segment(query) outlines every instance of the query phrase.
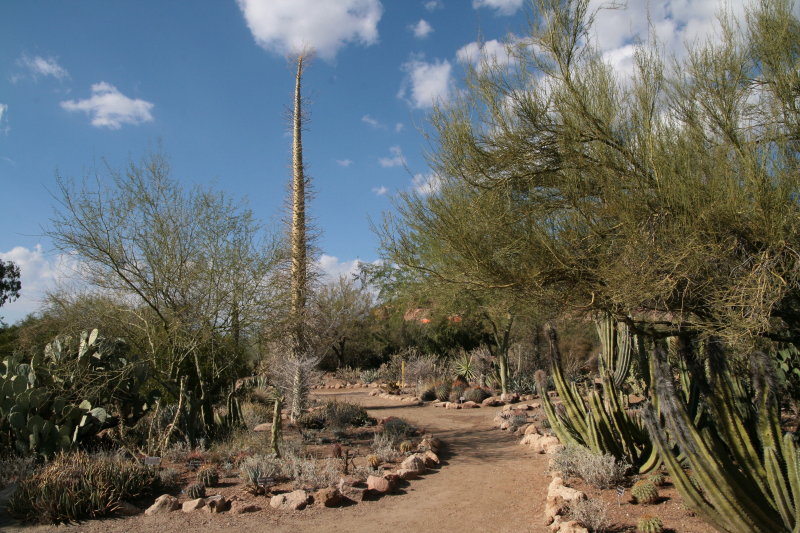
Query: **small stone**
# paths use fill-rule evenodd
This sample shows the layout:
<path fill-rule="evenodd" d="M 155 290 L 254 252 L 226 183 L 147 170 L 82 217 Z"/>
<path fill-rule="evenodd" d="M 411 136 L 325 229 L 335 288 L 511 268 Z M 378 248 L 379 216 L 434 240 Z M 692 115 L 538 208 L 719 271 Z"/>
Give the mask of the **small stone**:
<path fill-rule="evenodd" d="M 567 522 L 561 522 L 557 533 L 589 533 L 588 529 L 580 525 L 580 523 L 576 521 L 572 520 Z"/>
<path fill-rule="evenodd" d="M 461 404 L 461 405 L 463 409 L 479 408 L 481 407 L 480 405 L 473 401 L 466 401 Z"/>
<path fill-rule="evenodd" d="M 526 427 L 524 434 L 525 435 L 535 434 L 539 433 L 538 429 L 535 424 L 531 424 Z"/>
<path fill-rule="evenodd" d="M 374 389 L 369 392 L 369 396 L 378 396 L 380 393 L 381 392 L 377 389 Z"/>
<path fill-rule="evenodd" d="M 287 510 L 302 510 L 307 506 L 309 498 L 305 490 L 297 490 L 287 494 L 281 494 L 271 497 L 270 506 L 276 509 Z"/>
<path fill-rule="evenodd" d="M 446 406 L 445 404 L 445 409 L 453 409 L 455 410 L 460 409 L 462 408 L 460 404 L 453 402 L 447 402 Z"/>
<path fill-rule="evenodd" d="M 485 399 L 480 403 L 485 407 L 493 407 L 505 405 L 503 401 L 496 397 L 490 397 Z"/>
<path fill-rule="evenodd" d="M 182 504 L 182 512 L 192 512 L 203 507 L 205 507 L 206 503 L 204 498 L 199 498 L 187 501 Z"/>
<path fill-rule="evenodd" d="M 181 508 L 180 504 L 176 498 L 167 494 L 158 497 L 153 504 L 145 511 L 145 515 L 150 516 L 150 515 L 168 513 Z"/>
<path fill-rule="evenodd" d="M 271 431 L 272 425 L 273 424 L 266 422 L 268 423 L 263 423 L 256 425 L 253 429 L 253 431 L 258 432 L 267 432 Z"/>

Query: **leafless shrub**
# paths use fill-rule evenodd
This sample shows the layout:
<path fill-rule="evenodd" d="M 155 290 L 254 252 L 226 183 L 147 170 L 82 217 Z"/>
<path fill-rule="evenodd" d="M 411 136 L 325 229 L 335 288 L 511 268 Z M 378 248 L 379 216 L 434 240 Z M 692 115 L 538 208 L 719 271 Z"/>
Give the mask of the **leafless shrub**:
<path fill-rule="evenodd" d="M 579 446 L 571 445 L 565 447 L 553 456 L 550 466 L 551 470 L 559 471 L 566 476 L 575 476 L 598 488 L 609 488 L 620 484 L 623 480 L 626 472 L 630 467 L 626 462 L 618 461 L 612 454 L 596 454 L 586 448 Z"/>
<path fill-rule="evenodd" d="M 608 505 L 605 501 L 598 499 L 589 499 L 572 503 L 569 507 L 567 515 L 570 520 L 575 520 L 592 532 L 601 533 L 609 530 L 612 524 L 608 516 Z"/>

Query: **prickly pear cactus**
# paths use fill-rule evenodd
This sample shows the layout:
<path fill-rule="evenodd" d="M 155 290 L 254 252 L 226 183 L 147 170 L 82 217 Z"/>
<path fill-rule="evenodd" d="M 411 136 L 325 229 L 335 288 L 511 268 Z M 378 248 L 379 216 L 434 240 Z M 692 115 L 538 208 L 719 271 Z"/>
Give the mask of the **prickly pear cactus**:
<path fill-rule="evenodd" d="M 652 516 L 643 516 L 638 520 L 637 525 L 637 533 L 661 533 L 664 531 L 663 524 L 660 518 Z"/>
<path fill-rule="evenodd" d="M 651 504 L 656 502 L 659 497 L 658 489 L 650 480 L 640 480 L 635 483 L 631 489 L 631 494 L 636 501 L 636 503 L 645 504 Z"/>

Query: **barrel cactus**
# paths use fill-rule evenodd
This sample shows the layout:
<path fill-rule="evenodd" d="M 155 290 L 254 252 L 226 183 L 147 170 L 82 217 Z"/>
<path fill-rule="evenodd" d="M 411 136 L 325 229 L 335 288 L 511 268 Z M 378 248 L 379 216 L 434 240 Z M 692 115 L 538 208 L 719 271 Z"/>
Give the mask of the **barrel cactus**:
<path fill-rule="evenodd" d="M 201 468 L 197 471 L 196 478 L 197 482 L 201 484 L 206 487 L 211 487 L 215 485 L 219 482 L 219 475 L 217 469 L 212 466 L 208 465 Z"/>
<path fill-rule="evenodd" d="M 376 469 L 381 466 L 382 462 L 380 458 L 376 455 L 372 454 L 368 456 L 367 457 L 367 462 L 370 467 L 374 469 Z"/>
<path fill-rule="evenodd" d="M 648 480 L 640 480 L 634 484 L 631 490 L 631 494 L 637 503 L 646 504 L 651 504 L 656 502 L 659 497 L 658 489 L 654 483 Z"/>
<path fill-rule="evenodd" d="M 193 499 L 204 498 L 206 494 L 205 487 L 202 483 L 194 483 L 189 485 L 186 491 L 187 495 L 189 499 Z"/>
<path fill-rule="evenodd" d="M 406 440 L 402 442 L 401 442 L 399 446 L 399 451 L 402 453 L 407 453 L 412 451 L 413 449 L 413 444 L 410 440 Z"/>
<path fill-rule="evenodd" d="M 663 486 L 665 482 L 665 477 L 661 472 L 653 474 L 647 479 L 651 482 L 657 487 Z"/>
<path fill-rule="evenodd" d="M 664 530 L 663 524 L 660 518 L 652 516 L 643 516 L 638 520 L 637 525 L 637 533 L 662 533 Z"/>
<path fill-rule="evenodd" d="M 434 392 L 437 400 L 442 401 L 448 401 L 451 390 L 451 387 L 449 383 L 441 383 L 436 385 Z"/>

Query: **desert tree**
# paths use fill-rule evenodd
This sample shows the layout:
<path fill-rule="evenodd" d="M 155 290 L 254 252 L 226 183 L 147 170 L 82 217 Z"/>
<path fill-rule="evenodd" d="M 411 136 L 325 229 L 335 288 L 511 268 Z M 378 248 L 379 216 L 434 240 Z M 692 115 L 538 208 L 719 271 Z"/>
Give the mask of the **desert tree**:
<path fill-rule="evenodd" d="M 77 182 L 59 176 L 54 214 L 47 233 L 59 249 L 74 256 L 81 264 L 78 272 L 87 286 L 117 307 L 113 315 L 125 323 L 129 339 L 148 361 L 153 370 L 153 377 L 166 396 L 174 401 L 186 396 L 188 432 L 191 441 L 210 432 L 214 425 L 212 405 L 246 366 L 243 338 L 254 338 L 273 296 L 273 274 L 277 261 L 276 245 L 265 234 L 249 210 L 237 206 L 221 192 L 197 187 L 187 191 L 171 176 L 167 157 L 158 153 L 145 157 L 140 164 L 131 162 L 123 172 L 107 167 L 104 176 Z M 102 329 L 104 324 L 91 324 Z"/>
<path fill-rule="evenodd" d="M 797 89 L 800 85 L 798 23 L 785 0 L 763 1 L 740 24 L 723 16 L 716 41 L 692 43 L 683 59 L 665 60 L 657 42 L 644 43 L 637 48 L 633 75 L 622 78 L 592 43 L 590 2 L 583 0 L 540 0 L 533 9 L 530 37 L 508 45 L 512 61 L 505 65 L 487 64 L 467 71 L 467 88 L 454 103 L 437 107 L 430 117 L 432 145 L 429 160 L 442 185 L 438 192 L 425 196 L 409 194 L 402 197 L 397 214 L 388 217 L 382 232 L 387 259 L 414 267 L 443 282 L 510 292 L 523 299 L 538 299 L 554 310 L 570 313 L 603 311 L 657 335 L 683 333 L 724 336 L 732 345 L 749 346 L 764 338 L 800 341 L 800 230 Z"/>

